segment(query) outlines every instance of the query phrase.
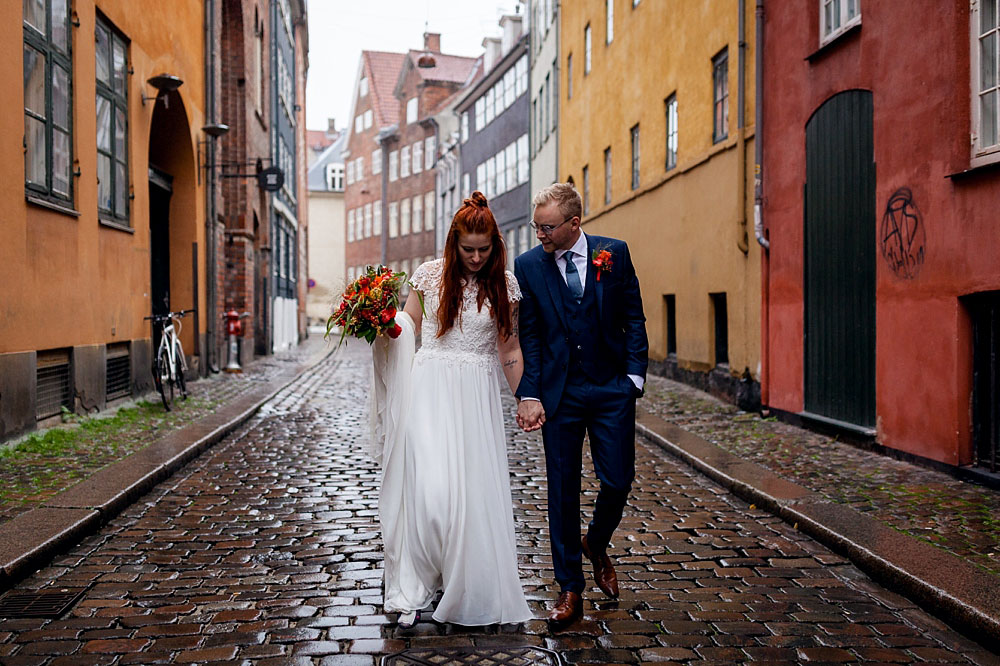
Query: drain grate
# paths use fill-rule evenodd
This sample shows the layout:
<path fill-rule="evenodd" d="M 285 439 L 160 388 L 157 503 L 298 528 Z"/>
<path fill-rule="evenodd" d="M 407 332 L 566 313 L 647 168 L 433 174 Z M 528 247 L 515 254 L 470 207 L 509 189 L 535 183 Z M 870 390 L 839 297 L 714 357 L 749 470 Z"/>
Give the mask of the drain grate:
<path fill-rule="evenodd" d="M 81 598 L 86 589 L 73 589 L 61 588 L 31 592 L 9 592 L 0 598 L 0 618 L 57 618 L 61 616 Z"/>
<path fill-rule="evenodd" d="M 532 666 L 536 665 L 553 666 L 561 666 L 562 662 L 558 654 L 546 649 L 531 646 L 521 647 L 457 648 L 414 648 L 383 658 L 382 666 Z"/>

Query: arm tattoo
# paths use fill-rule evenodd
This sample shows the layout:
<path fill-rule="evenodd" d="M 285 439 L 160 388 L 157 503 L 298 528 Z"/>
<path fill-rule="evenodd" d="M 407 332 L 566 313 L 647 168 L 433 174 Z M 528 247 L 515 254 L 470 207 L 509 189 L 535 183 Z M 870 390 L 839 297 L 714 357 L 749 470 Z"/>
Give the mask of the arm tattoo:
<path fill-rule="evenodd" d="M 514 366 L 519 362 L 515 359 L 511 359 L 507 361 L 504 364 L 505 367 L 512 367 Z"/>

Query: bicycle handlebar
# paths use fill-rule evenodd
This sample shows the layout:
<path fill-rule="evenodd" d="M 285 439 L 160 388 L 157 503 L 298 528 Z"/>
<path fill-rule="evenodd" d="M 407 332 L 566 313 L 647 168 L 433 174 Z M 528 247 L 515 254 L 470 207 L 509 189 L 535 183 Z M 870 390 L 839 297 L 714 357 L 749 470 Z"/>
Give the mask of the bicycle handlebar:
<path fill-rule="evenodd" d="M 142 320 L 161 321 L 176 318 L 181 318 L 187 314 L 196 312 L 196 310 L 192 308 L 175 312 L 169 312 L 165 314 L 145 316 Z"/>

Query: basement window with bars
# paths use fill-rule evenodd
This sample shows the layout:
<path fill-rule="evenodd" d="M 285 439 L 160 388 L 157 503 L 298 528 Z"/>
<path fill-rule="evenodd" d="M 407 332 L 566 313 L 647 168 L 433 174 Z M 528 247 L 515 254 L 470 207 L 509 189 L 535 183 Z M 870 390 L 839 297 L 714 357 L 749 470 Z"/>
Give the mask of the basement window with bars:
<path fill-rule="evenodd" d="M 72 409 L 71 360 L 71 354 L 69 349 L 37 351 L 36 364 L 36 419 L 41 420 L 61 414 L 62 408 Z"/>
<path fill-rule="evenodd" d="M 119 343 L 112 345 L 108 345 L 106 352 L 106 400 L 112 400 L 127 397 L 131 394 L 131 369 L 128 343 Z"/>

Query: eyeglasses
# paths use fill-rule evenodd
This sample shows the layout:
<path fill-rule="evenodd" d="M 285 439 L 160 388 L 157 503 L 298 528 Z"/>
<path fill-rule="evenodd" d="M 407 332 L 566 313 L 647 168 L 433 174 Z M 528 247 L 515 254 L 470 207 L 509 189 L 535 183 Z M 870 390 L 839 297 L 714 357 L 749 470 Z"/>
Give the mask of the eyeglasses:
<path fill-rule="evenodd" d="M 559 225 L 545 225 L 539 224 L 532 219 L 529 223 L 533 230 L 540 231 L 543 235 L 549 236 L 555 230 L 576 217 L 575 215 L 565 219 Z"/>

